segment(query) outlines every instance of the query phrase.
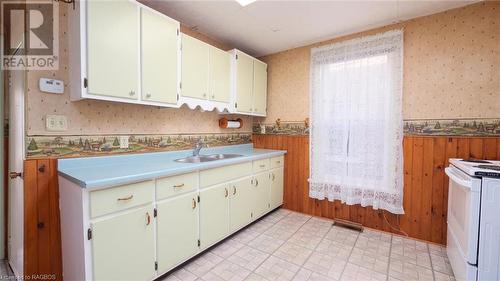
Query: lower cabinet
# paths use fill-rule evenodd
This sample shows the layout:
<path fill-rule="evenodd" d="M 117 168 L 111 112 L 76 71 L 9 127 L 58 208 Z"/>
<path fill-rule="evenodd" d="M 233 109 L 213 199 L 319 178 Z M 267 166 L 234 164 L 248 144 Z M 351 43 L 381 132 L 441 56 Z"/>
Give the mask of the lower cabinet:
<path fill-rule="evenodd" d="M 270 188 L 271 190 L 270 174 L 269 172 L 266 172 L 255 175 L 253 181 L 253 190 L 252 194 L 253 196 L 252 200 L 253 202 L 252 206 L 253 218 L 257 218 L 261 216 L 265 213 L 270 210 Z"/>
<path fill-rule="evenodd" d="M 201 190 L 200 193 L 200 241 L 202 250 L 212 245 L 222 239 L 229 234 L 229 194 L 231 186 L 228 184 L 221 184 Z"/>
<path fill-rule="evenodd" d="M 92 252 L 93 280 L 151 280 L 155 275 L 155 267 L 154 269 L 155 255 L 154 222 L 152 204 L 148 206 L 136 209 L 108 218 L 92 222 L 91 224 L 92 234 L 91 244 Z"/>
<path fill-rule="evenodd" d="M 230 226 L 230 231 L 232 232 L 238 230 L 252 221 L 252 206 L 253 202 L 252 197 L 253 197 L 252 190 L 252 177 L 247 177 L 240 180 L 235 181 L 231 183 L 229 208 Z"/>
<path fill-rule="evenodd" d="M 270 187 L 270 204 L 271 209 L 277 208 L 283 204 L 284 188 L 284 170 L 282 166 L 281 168 L 277 168 L 270 171 L 270 177 L 271 182 Z"/>
<path fill-rule="evenodd" d="M 198 192 L 194 192 L 176 197 L 157 203 L 157 253 L 158 271 L 160 274 L 167 271 L 185 260 L 198 253 L 199 249 L 198 244 L 199 235 L 198 230 L 199 215 Z"/>

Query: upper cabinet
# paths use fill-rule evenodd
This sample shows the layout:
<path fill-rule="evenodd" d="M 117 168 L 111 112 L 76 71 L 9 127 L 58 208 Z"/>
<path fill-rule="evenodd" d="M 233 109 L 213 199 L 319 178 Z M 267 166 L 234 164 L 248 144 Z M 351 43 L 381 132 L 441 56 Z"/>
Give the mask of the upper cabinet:
<path fill-rule="evenodd" d="M 132 1 L 79 1 L 69 18 L 70 38 L 69 42 L 72 52 L 70 57 L 71 93 L 72 100 L 78 100 L 86 98 L 153 105 L 178 107 L 177 103 L 180 81 L 179 68 L 180 70 L 180 40 L 179 23 L 158 12 Z"/>
<path fill-rule="evenodd" d="M 208 99 L 209 64 L 209 45 L 188 35 L 182 34 L 182 71 L 181 94 L 184 97 L 188 97 L 200 99 Z"/>
<path fill-rule="evenodd" d="M 178 108 L 185 103 L 192 109 L 199 107 L 204 110 L 212 110 L 216 109 L 220 112 L 259 116 L 266 116 L 267 84 L 267 65 L 260 61 L 238 50 L 224 51 L 188 35 L 180 33 L 180 23 L 136 1 L 117 0 L 115 1 L 78 1 L 74 9 L 69 10 L 69 45 L 70 91 L 72 100 L 91 99 Z"/>
<path fill-rule="evenodd" d="M 260 61 L 238 50 L 231 50 L 233 62 L 232 65 L 233 80 L 232 78 L 232 94 L 234 102 L 233 105 L 234 112 L 244 114 L 258 116 L 266 116 L 267 104 L 267 64 Z"/>
<path fill-rule="evenodd" d="M 185 103 L 192 108 L 199 106 L 206 110 L 212 110 L 215 106 L 221 111 L 225 109 L 229 109 L 230 95 L 230 54 L 225 51 L 216 48 L 186 34 L 182 34 L 182 64 L 181 103 Z"/>
<path fill-rule="evenodd" d="M 140 37 L 139 32 L 139 25 L 138 18 L 139 10 L 138 6 L 131 2 L 125 1 L 87 1 L 87 36 L 86 40 L 87 58 L 86 59 L 88 75 L 83 78 L 88 80 L 88 94 L 115 97 L 129 99 L 138 99 L 139 87 L 139 46 L 137 43 Z"/>
<path fill-rule="evenodd" d="M 179 75 L 178 71 L 179 59 L 179 24 L 175 21 L 149 9 L 141 9 L 141 36 L 142 80 L 142 100 L 174 104 L 177 103 L 179 83 Z"/>

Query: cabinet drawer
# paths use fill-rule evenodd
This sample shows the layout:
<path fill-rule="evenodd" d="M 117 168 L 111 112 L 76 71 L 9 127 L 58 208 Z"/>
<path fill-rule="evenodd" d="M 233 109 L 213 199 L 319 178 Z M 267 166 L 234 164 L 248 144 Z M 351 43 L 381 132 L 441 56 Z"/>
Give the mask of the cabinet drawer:
<path fill-rule="evenodd" d="M 156 183 L 157 196 L 157 200 L 163 199 L 169 197 L 186 192 L 194 190 L 198 187 L 198 172 L 193 172 L 195 173 L 190 173 L 186 174 L 178 175 L 166 178 L 158 179 Z"/>
<path fill-rule="evenodd" d="M 204 187 L 213 185 L 225 182 L 248 175 L 252 174 L 252 161 L 243 163 L 227 166 L 220 167 L 203 171 L 200 172 L 200 187 Z"/>
<path fill-rule="evenodd" d="M 146 181 L 138 183 L 120 186 L 102 190 L 94 191 L 90 193 L 90 210 L 92 218 L 103 215 L 115 212 L 132 207 L 145 204 L 154 200 L 154 181 Z"/>
<path fill-rule="evenodd" d="M 268 158 L 266 159 L 257 160 L 253 161 L 253 172 L 256 173 L 264 171 L 269 169 L 270 167 L 270 159 Z"/>
<path fill-rule="evenodd" d="M 282 167 L 284 164 L 284 156 L 277 156 L 279 157 L 274 157 L 270 159 L 271 164 L 270 165 L 271 169 L 272 168 Z"/>

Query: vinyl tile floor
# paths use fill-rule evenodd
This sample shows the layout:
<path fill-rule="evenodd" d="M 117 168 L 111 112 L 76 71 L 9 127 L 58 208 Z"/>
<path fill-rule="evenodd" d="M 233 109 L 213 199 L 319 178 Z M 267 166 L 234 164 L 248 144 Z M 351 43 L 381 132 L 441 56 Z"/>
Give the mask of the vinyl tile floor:
<path fill-rule="evenodd" d="M 432 280 L 441 281 L 454 281 L 452 270 L 448 260 L 445 247 L 368 229 L 360 232 L 332 225 L 332 220 L 311 216 L 282 209 L 278 209 L 182 266 L 163 278 L 164 281 L 186 281 L 203 280 L 207 281 L 232 280 L 260 280 L 264 281 L 283 280 L 340 280 L 367 281 L 371 280 L 390 281 Z"/>

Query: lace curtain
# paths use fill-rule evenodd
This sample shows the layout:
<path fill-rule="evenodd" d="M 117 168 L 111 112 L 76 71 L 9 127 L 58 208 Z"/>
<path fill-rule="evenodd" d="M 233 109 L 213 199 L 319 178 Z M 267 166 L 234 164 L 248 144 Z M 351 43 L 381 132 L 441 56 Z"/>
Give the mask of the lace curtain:
<path fill-rule="evenodd" d="M 311 100 L 310 117 L 311 121 L 310 142 L 310 197 L 318 199 L 339 200 L 349 205 L 358 204 L 388 211 L 397 214 L 404 214 L 402 205 L 403 193 L 403 160 L 402 149 L 403 131 L 402 108 L 402 72 L 403 34 L 402 30 L 394 30 L 389 32 L 347 41 L 313 49 L 311 55 Z"/>

